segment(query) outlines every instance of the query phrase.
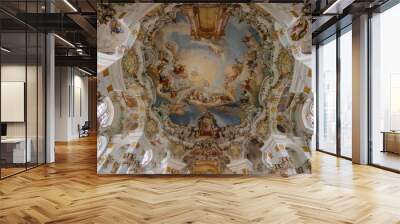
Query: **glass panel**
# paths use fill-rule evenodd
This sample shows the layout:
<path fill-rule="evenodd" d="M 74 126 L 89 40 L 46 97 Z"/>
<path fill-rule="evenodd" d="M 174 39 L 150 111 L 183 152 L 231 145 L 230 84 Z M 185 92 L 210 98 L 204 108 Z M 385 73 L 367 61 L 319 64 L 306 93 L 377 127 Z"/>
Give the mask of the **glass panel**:
<path fill-rule="evenodd" d="M 351 30 L 341 35 L 340 40 L 340 70 L 341 68 L 340 77 L 340 101 L 341 139 L 341 155 L 347 157 L 352 158 L 352 34 Z"/>
<path fill-rule="evenodd" d="M 318 145 L 320 150 L 326 151 L 332 153 L 336 153 L 336 41 L 335 39 L 325 44 L 320 46 L 318 49 L 319 58 L 318 63 L 319 68 L 318 81 L 318 123 L 319 127 L 318 134 Z"/>
<path fill-rule="evenodd" d="M 2 47 L 8 49 L 7 51 L 2 50 L 1 73 L 1 119 L 4 131 L 3 131 L 1 143 L 2 177 L 8 176 L 25 170 L 26 162 L 31 160 L 30 151 L 26 152 L 26 133 L 25 110 L 25 102 L 26 80 L 27 69 L 26 64 L 26 33 L 19 32 L 21 33 L 2 33 L 1 38 Z"/>
<path fill-rule="evenodd" d="M 38 56 L 39 60 L 38 67 L 38 163 L 41 164 L 45 163 L 45 68 L 44 70 L 46 57 L 45 50 L 45 34 L 39 34 Z"/>
<path fill-rule="evenodd" d="M 397 40 L 400 35 L 400 30 L 392 27 L 397 27 L 400 20 L 400 4 L 380 14 L 375 15 L 372 19 L 372 54 L 371 95 L 371 119 L 372 123 L 371 127 L 372 139 L 372 163 L 393 169 L 400 170 L 400 113 L 399 109 L 400 83 L 400 64 L 398 58 L 398 52 L 400 52 L 400 42 Z"/>
<path fill-rule="evenodd" d="M 400 130 L 400 101 L 398 97 L 399 95 L 400 97 L 400 72 L 399 74 L 393 73 L 395 74 L 391 74 L 390 79 L 391 77 L 390 84 L 390 130 Z"/>
<path fill-rule="evenodd" d="M 28 37 L 28 61 L 27 65 L 28 69 L 27 78 L 27 130 L 27 134 L 28 150 L 31 146 L 31 162 L 28 163 L 28 168 L 32 167 L 37 166 L 38 162 L 38 75 L 39 71 L 38 68 L 39 60 L 38 53 L 39 38 L 38 33 L 34 30 L 28 30 L 27 39 Z M 40 11 L 38 2 L 34 1 L 32 2 L 27 2 L 27 7 L 26 12 L 31 13 L 37 13 Z M 38 20 L 38 16 L 34 16 L 31 20 Z M 33 21 L 36 23 L 39 21 Z"/>
<path fill-rule="evenodd" d="M 3 21 L 0 23 L 1 57 L 0 61 L 1 69 L 1 92 L 3 96 L 1 99 L 2 103 L 0 108 L 2 113 L 2 142 L 0 145 L 0 178 L 8 176 L 45 162 L 45 76 L 44 72 L 45 58 L 45 35 L 39 33 L 20 21 L 0 11 L 0 19 Z M 0 7 L 23 20 L 26 18 L 24 13 L 40 13 L 45 11 L 45 1 L 15 1 L 1 0 Z"/>
<path fill-rule="evenodd" d="M 26 97 L 27 109 L 26 107 L 27 113 L 27 149 L 31 151 L 30 156 L 31 157 L 27 164 L 28 168 L 33 167 L 37 165 L 38 155 L 37 131 L 38 132 L 37 114 L 38 106 L 37 108 L 38 100 L 37 92 L 38 90 L 37 86 L 38 66 L 37 68 L 38 60 L 38 48 L 37 50 L 38 42 L 38 37 L 36 32 L 27 33 L 28 42 L 28 52 L 27 75 L 27 93 Z"/>

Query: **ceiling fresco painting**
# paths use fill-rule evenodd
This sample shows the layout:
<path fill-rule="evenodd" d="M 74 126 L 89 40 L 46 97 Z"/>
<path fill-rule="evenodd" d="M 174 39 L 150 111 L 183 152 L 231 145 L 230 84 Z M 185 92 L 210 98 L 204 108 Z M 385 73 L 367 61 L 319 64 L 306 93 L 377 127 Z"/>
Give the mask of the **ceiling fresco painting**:
<path fill-rule="evenodd" d="M 287 176 L 311 172 L 310 159 L 310 147 L 313 130 L 313 96 L 311 90 L 311 50 L 310 23 L 307 14 L 308 7 L 303 4 L 244 3 L 240 4 L 164 4 L 121 3 L 117 4 L 98 4 L 98 117 L 99 121 L 98 140 L 98 174 L 239 174 Z"/>

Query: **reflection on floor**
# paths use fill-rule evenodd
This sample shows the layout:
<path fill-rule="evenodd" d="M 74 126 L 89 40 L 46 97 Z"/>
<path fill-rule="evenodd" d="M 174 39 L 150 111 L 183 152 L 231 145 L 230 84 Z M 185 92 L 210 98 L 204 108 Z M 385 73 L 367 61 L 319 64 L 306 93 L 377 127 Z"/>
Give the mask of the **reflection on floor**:
<path fill-rule="evenodd" d="M 398 154 L 393 153 L 389 152 L 383 152 L 376 150 L 373 155 L 373 164 L 374 164 L 386 167 L 400 171 L 400 155 Z"/>
<path fill-rule="evenodd" d="M 352 158 L 352 149 L 347 147 L 342 147 L 341 150 L 341 155 L 348 158 Z"/>
<path fill-rule="evenodd" d="M 1 176 L 2 178 L 15 174 L 19 172 L 21 172 L 25 170 L 25 167 L 21 168 L 20 167 L 16 168 L 1 168 Z"/>
<path fill-rule="evenodd" d="M 26 168 L 29 169 L 37 166 L 37 164 L 35 163 L 29 163 L 27 164 L 21 164 L 15 165 L 17 164 L 7 164 L 9 165 L 2 164 L 3 166 L 0 171 L 1 173 L 1 178 L 4 178 L 18 173 L 26 170 Z"/>
<path fill-rule="evenodd" d="M 400 197 L 400 175 L 370 166 L 356 165 L 347 160 L 317 152 L 313 154 L 312 162 L 313 170 L 312 175 L 300 175 L 288 178 L 243 176 L 244 177 L 216 177 L 192 176 L 188 177 L 170 176 L 166 177 L 130 176 L 100 176 L 96 174 L 96 137 L 90 137 L 68 144 L 56 144 L 56 163 L 42 166 L 0 181 L 0 223 L 185 223 L 227 223 L 231 224 L 248 223 L 336 223 L 400 223 L 400 200 L 394 200 Z"/>

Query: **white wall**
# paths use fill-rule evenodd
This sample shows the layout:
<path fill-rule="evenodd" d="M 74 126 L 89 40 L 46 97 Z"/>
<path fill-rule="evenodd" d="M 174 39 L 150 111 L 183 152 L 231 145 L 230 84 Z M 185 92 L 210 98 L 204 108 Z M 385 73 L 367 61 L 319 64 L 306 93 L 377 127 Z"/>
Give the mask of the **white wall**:
<path fill-rule="evenodd" d="M 1 81 L 16 81 L 25 82 L 26 69 L 25 65 L 2 65 L 1 68 Z M 25 137 L 25 123 L 23 122 L 18 122 L 16 123 L 7 123 L 7 136 L 10 137 Z M 1 108 L 1 110 L 6 110 L 6 108 Z"/>
<path fill-rule="evenodd" d="M 41 67 L 31 66 L 27 66 L 19 64 L 3 64 L 1 68 L 1 82 L 22 82 L 26 83 L 26 105 L 22 109 L 24 114 L 26 109 L 27 120 L 22 122 L 7 122 L 7 137 L 12 138 L 24 138 L 26 134 L 28 139 L 30 139 L 32 155 L 32 161 L 36 163 L 36 158 L 39 158 L 39 163 L 44 163 L 44 151 L 45 145 L 44 138 L 45 132 L 44 127 L 45 123 L 44 108 L 44 94 L 45 90 L 43 89 L 44 83 L 43 81 L 44 75 Z M 1 108 L 2 111 L 7 110 L 12 110 L 9 108 Z M 40 155 L 37 157 L 37 152 Z M 6 95 L 1 97 L 7 97 Z M 9 112 L 13 111 L 6 111 Z"/>
<path fill-rule="evenodd" d="M 55 141 L 68 141 L 68 131 L 69 103 L 68 105 L 69 95 L 68 97 L 69 89 L 70 78 L 68 75 L 68 71 L 69 71 L 67 67 L 56 67 L 55 70 Z"/>
<path fill-rule="evenodd" d="M 56 67 L 55 100 L 55 141 L 70 141 L 79 138 L 78 125 L 83 125 L 88 119 L 88 78 L 77 69 L 69 67 Z M 81 105 L 81 113 L 79 107 Z"/>
<path fill-rule="evenodd" d="M 36 67 L 32 66 L 19 65 L 15 64 L 15 65 L 9 64 L 11 65 L 2 65 L 1 70 L 1 82 L 15 82 L 13 81 L 21 82 L 26 82 L 25 78 L 27 70 L 28 78 L 28 82 L 29 86 L 36 86 L 36 81 L 28 76 L 32 75 L 36 76 Z M 7 137 L 25 137 L 25 122 L 7 122 Z M 36 111 L 37 102 L 36 101 L 36 88 L 27 88 L 27 107 L 29 107 L 28 112 Z M 29 123 L 28 125 L 28 129 L 31 127 L 36 131 L 36 121 L 37 117 L 36 113 L 27 113 L 27 119 Z M 7 110 L 7 108 L 1 108 L 1 110 Z M 28 130 L 28 137 L 31 132 Z"/>
<path fill-rule="evenodd" d="M 72 108 L 72 113 L 71 128 L 72 126 L 71 134 L 74 138 L 78 138 L 79 136 L 77 125 L 83 125 L 85 121 L 88 121 L 88 78 L 86 77 L 82 77 L 80 72 L 77 76 L 75 72 L 74 79 L 74 90 L 73 94 L 72 99 L 74 99 L 74 108 Z"/>

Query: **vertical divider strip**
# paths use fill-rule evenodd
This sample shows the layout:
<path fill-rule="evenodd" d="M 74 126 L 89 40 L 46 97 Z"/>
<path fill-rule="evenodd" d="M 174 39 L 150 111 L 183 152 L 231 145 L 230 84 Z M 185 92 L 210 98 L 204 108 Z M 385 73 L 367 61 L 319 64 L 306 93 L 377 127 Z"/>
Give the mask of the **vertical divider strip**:
<path fill-rule="evenodd" d="M 0 50 L 0 124 L 2 124 L 1 119 L 1 90 L 2 74 L 2 53 Z M 0 179 L 2 179 L 2 161 L 1 163 L 2 159 L 1 153 L 2 151 L 2 144 L 0 144 Z M 0 23 L 0 48 L 2 45 L 2 23 Z"/>
<path fill-rule="evenodd" d="M 315 94 L 316 98 L 315 102 L 316 106 L 315 114 L 316 120 L 316 139 L 315 137 L 316 143 L 316 150 L 319 150 L 319 44 L 317 44 L 316 47 L 316 65 L 315 80 L 316 92 Z"/>
<path fill-rule="evenodd" d="M 341 32 L 339 27 L 337 27 L 336 36 L 336 153 L 338 157 L 341 157 L 341 62 L 340 53 L 341 55 L 340 48 L 340 40 Z"/>
<path fill-rule="evenodd" d="M 37 30 L 36 32 L 36 60 L 37 58 L 36 65 L 36 166 L 40 165 L 39 164 L 39 108 L 38 110 L 39 106 L 39 34 Z M 39 13 L 39 9 L 38 7 L 39 1 L 37 0 L 36 3 L 36 11 L 37 15 Z"/>
<path fill-rule="evenodd" d="M 28 158 L 27 151 L 28 147 L 27 134 L 28 130 L 27 125 L 28 125 L 27 112 L 27 91 L 28 85 L 27 87 L 28 76 L 27 74 L 28 72 L 28 28 L 27 23 L 25 23 L 25 77 L 24 100 L 24 111 L 25 131 L 25 170 L 27 170 L 27 164 Z M 25 21 L 27 21 L 27 2 L 29 1 L 25 0 Z"/>

